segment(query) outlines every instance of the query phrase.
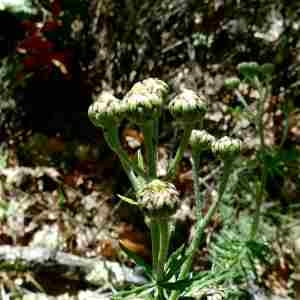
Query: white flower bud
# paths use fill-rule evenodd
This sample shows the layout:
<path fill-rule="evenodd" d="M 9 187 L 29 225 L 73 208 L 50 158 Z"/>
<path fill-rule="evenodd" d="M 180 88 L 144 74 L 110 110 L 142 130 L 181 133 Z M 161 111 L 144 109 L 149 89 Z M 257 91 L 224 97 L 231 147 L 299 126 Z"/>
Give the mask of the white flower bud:
<path fill-rule="evenodd" d="M 88 115 L 92 123 L 97 127 L 107 127 L 112 126 L 121 121 L 124 117 L 124 111 L 123 107 L 122 102 L 111 94 L 107 92 L 102 92 L 99 96 L 95 102 L 91 104 L 88 111 Z"/>
<path fill-rule="evenodd" d="M 230 138 L 226 136 L 216 141 L 212 144 L 212 150 L 214 154 L 219 156 L 223 159 L 227 158 L 231 158 L 237 155 L 241 152 L 242 142 L 238 139 L 234 139 Z"/>
<path fill-rule="evenodd" d="M 207 110 L 207 106 L 204 99 L 200 97 L 194 92 L 191 90 L 186 89 L 173 99 L 169 104 L 169 110 L 175 120 L 185 123 L 193 123 L 201 120 L 205 114 Z"/>
<path fill-rule="evenodd" d="M 138 202 L 141 207 L 147 216 L 154 218 L 167 218 L 175 213 L 178 207 L 179 203 L 179 194 L 176 188 L 173 184 L 158 179 L 154 179 L 144 187 L 142 191 L 138 195 Z"/>
<path fill-rule="evenodd" d="M 192 132 L 190 138 L 190 144 L 193 149 L 201 151 L 204 150 L 210 149 L 212 145 L 215 141 L 216 140 L 215 137 L 208 133 L 207 131 L 203 130 L 192 130 Z"/>

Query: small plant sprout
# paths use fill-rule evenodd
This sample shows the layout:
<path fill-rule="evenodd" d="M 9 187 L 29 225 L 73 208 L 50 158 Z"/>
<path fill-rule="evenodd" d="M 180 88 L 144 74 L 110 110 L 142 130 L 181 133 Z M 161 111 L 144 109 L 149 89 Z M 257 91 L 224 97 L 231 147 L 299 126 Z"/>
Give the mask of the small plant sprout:
<path fill-rule="evenodd" d="M 250 239 L 255 239 L 259 227 L 261 211 L 267 179 L 268 174 L 267 167 L 267 147 L 265 142 L 264 129 L 264 121 L 263 119 L 266 100 L 271 96 L 271 87 L 270 83 L 274 72 L 274 65 L 270 63 L 266 63 L 261 65 L 255 62 L 243 62 L 238 65 L 237 68 L 241 76 L 241 82 L 245 81 L 253 88 L 258 92 L 258 98 L 256 104 L 256 112 L 252 111 L 243 95 L 239 92 L 237 83 L 239 79 L 238 78 L 234 79 L 229 78 L 225 80 L 224 85 L 226 87 L 233 90 L 238 99 L 245 109 L 250 121 L 254 123 L 259 142 L 257 151 L 260 158 L 258 168 L 260 171 L 259 181 L 257 182 L 255 215 L 253 219 L 252 229 L 250 235 Z M 283 144 L 283 138 L 281 145 Z"/>
<path fill-rule="evenodd" d="M 150 229 L 152 246 L 152 267 L 149 273 L 149 266 L 129 250 L 124 249 L 127 254 L 145 269 L 152 281 L 143 286 L 134 288 L 129 291 L 118 292 L 114 299 L 166 299 L 177 300 L 183 293 L 180 283 L 190 277 L 193 259 L 200 246 L 206 228 L 217 209 L 224 193 L 234 159 L 238 156 L 241 149 L 241 141 L 225 137 L 218 140 L 204 130 L 193 130 L 197 123 L 201 123 L 207 109 L 206 100 L 190 90 L 185 90 L 169 102 L 168 108 L 171 114 L 180 126 L 184 126 L 184 132 L 175 156 L 170 162 L 168 173 L 164 178 L 158 178 L 156 171 L 157 159 L 158 124 L 168 92 L 168 85 L 159 79 L 150 78 L 135 84 L 121 101 L 110 94 L 104 93 L 90 106 L 88 115 L 94 125 L 103 129 L 105 138 L 109 146 L 118 156 L 134 188 L 136 199 L 130 199 L 120 195 L 121 199 L 140 207 L 145 216 L 146 222 Z M 183 152 L 190 143 L 192 151 L 192 165 L 194 188 L 196 198 L 197 218 L 194 236 L 188 248 L 181 247 L 170 255 L 169 251 L 170 238 L 172 231 L 173 216 L 180 207 L 180 194 L 172 182 L 178 165 L 183 156 Z M 224 161 L 224 171 L 220 183 L 217 196 L 211 204 L 206 214 L 202 215 L 202 196 L 199 189 L 198 175 L 201 156 L 204 151 L 211 151 Z M 119 126 L 123 118 L 140 127 L 144 135 L 144 150 L 142 154 L 142 163 L 136 163 L 136 159 L 131 159 L 121 145 L 119 138 Z M 178 283 L 178 287 L 174 290 L 173 286 Z"/>

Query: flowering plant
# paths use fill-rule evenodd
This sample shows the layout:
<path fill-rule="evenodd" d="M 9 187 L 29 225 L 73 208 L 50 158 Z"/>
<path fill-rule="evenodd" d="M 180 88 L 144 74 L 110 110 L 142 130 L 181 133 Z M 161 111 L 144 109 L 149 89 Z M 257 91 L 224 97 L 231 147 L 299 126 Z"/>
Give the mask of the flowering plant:
<path fill-rule="evenodd" d="M 192 274 L 192 263 L 196 253 L 200 246 L 206 229 L 222 200 L 236 159 L 241 151 L 242 145 L 240 140 L 227 137 L 217 139 L 206 131 L 195 129 L 198 123 L 202 124 L 203 118 L 207 110 L 206 100 L 190 90 L 184 90 L 168 103 L 168 110 L 174 118 L 183 129 L 183 135 L 174 158 L 170 159 L 167 175 L 161 178 L 157 175 L 157 153 L 159 120 L 162 114 L 164 105 L 167 101 L 168 87 L 166 83 L 158 79 L 150 78 L 135 84 L 122 101 L 107 93 L 102 93 L 90 107 L 88 113 L 90 119 L 94 125 L 103 129 L 105 138 L 109 146 L 118 156 L 127 175 L 135 191 L 135 200 L 120 195 L 121 199 L 139 207 L 144 213 L 146 222 L 151 233 L 152 249 L 152 267 L 123 246 L 124 251 L 142 267 L 151 280 L 148 284 L 119 292 L 113 298 L 118 299 L 167 299 L 176 300 L 183 297 L 199 294 L 199 290 L 222 283 L 228 276 L 232 281 L 239 275 L 232 272 L 232 265 L 224 265 L 221 271 L 208 271 Z M 183 156 L 184 150 L 190 145 L 192 152 L 192 170 L 197 212 L 197 219 L 194 236 L 189 246 L 183 246 L 170 254 L 170 238 L 174 229 L 174 224 L 173 216 L 180 207 L 180 196 L 173 182 L 179 163 Z M 203 151 L 210 151 L 217 157 L 223 161 L 223 173 L 221 177 L 217 194 L 204 215 L 203 211 L 203 198 L 199 188 L 199 180 L 198 175 L 200 160 Z M 138 153 L 136 159 L 130 158 L 123 148 L 119 139 L 119 125 L 125 118 L 142 129 L 144 136 L 144 153 Z M 246 246 L 250 248 L 250 242 Z"/>

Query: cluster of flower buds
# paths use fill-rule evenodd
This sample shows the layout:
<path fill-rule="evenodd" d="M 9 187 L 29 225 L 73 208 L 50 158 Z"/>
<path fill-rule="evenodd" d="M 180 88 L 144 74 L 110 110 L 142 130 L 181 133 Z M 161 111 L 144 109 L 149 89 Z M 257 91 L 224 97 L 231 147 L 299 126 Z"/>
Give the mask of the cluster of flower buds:
<path fill-rule="evenodd" d="M 179 203 L 179 194 L 175 186 L 168 182 L 157 179 L 155 179 L 146 184 L 142 191 L 138 195 L 138 203 L 148 217 L 160 219 L 168 218 L 175 213 L 178 207 Z"/>
<path fill-rule="evenodd" d="M 89 117 L 93 124 L 98 127 L 108 127 L 117 124 L 126 118 L 137 124 L 142 124 L 147 121 L 157 119 L 161 114 L 162 108 L 169 89 L 167 84 L 159 79 L 149 78 L 133 85 L 122 101 L 121 101 L 108 92 L 103 92 L 89 108 Z M 191 90 L 185 89 L 169 103 L 169 111 L 176 120 L 182 123 L 194 123 L 201 120 L 205 114 L 207 110 L 206 100 Z"/>
<path fill-rule="evenodd" d="M 269 78 L 273 75 L 274 71 L 274 65 L 270 63 L 267 63 L 260 65 L 256 62 L 243 62 L 238 65 L 238 70 L 242 76 L 243 75 L 246 79 L 252 79 L 256 77 L 259 77 L 264 79 Z"/>
<path fill-rule="evenodd" d="M 169 104 L 169 110 L 174 119 L 182 123 L 194 123 L 202 119 L 206 112 L 207 108 L 206 102 L 204 98 L 199 96 L 191 90 L 186 89 L 174 98 Z"/>
<path fill-rule="evenodd" d="M 204 150 L 208 150 L 211 149 L 213 153 L 223 159 L 232 158 L 236 156 L 241 152 L 242 144 L 240 140 L 231 138 L 227 136 L 223 137 L 218 140 L 213 136 L 204 130 L 193 130 L 191 134 L 189 142 L 192 148 L 196 152 L 200 152 Z"/>
<path fill-rule="evenodd" d="M 141 124 L 148 120 L 152 120 L 160 116 L 163 102 L 167 95 L 168 91 L 168 85 L 164 82 L 158 79 L 150 78 L 135 84 L 125 96 L 123 101 L 121 101 L 108 92 L 102 92 L 95 102 L 89 107 L 88 114 L 91 121 L 96 127 L 108 128 L 120 123 L 125 117 L 138 124 Z"/>

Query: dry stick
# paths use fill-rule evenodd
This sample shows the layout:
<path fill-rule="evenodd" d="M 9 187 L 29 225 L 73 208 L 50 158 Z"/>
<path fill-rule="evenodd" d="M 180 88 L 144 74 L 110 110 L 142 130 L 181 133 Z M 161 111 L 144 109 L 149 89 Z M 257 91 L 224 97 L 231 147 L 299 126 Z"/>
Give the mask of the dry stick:
<path fill-rule="evenodd" d="M 127 267 L 120 265 L 119 263 L 90 258 L 85 258 L 59 251 L 42 247 L 25 247 L 4 245 L 6 246 L 0 246 L 0 271 L 13 271 L 53 272 L 65 278 L 73 278 L 77 276 L 78 280 L 83 280 L 90 284 L 102 286 L 109 276 L 117 285 L 136 284 L 142 284 L 147 281 L 141 276 L 134 274 L 133 270 Z M 97 274 L 97 280 L 95 280 L 96 276 L 92 276 Z"/>

